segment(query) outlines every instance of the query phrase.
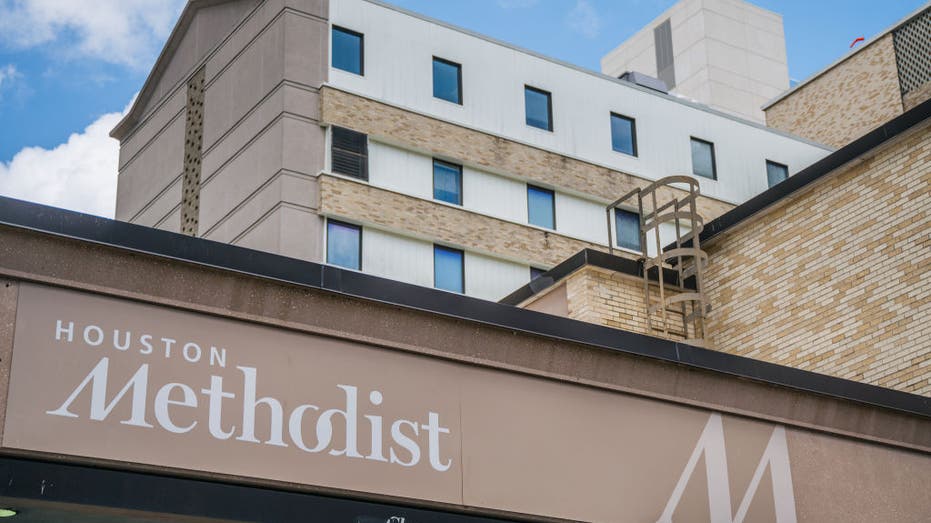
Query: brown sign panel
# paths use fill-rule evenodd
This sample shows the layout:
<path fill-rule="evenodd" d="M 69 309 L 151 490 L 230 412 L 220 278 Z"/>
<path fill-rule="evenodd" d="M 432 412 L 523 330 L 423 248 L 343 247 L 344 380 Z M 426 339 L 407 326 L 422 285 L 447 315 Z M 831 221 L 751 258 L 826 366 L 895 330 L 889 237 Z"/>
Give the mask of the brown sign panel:
<path fill-rule="evenodd" d="M 931 484 L 931 459 L 925 455 L 821 435 L 664 402 L 408 354 L 364 344 L 112 298 L 23 283 L 20 289 L 8 403 L 2 443 L 4 447 L 221 473 L 587 521 L 847 521 L 845 514 L 872 510 L 878 519 L 905 502 L 928 514 L 931 502 L 922 485 Z M 864 496 L 883 492 L 882 500 L 858 509 Z"/>

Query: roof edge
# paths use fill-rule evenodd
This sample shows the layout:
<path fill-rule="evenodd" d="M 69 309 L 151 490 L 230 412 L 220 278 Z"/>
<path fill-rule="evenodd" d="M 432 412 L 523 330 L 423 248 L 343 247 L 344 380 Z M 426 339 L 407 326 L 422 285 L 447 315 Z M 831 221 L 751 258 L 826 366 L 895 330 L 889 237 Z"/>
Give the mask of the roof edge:
<path fill-rule="evenodd" d="M 776 104 L 815 80 L 876 42 L 899 27 L 909 22 L 914 18 L 921 15 L 925 11 L 931 8 L 931 1 L 930 1 L 899 20 L 864 42 L 862 45 L 848 51 L 825 67 L 817 71 L 802 81 L 765 103 L 760 109 L 764 111 Z"/>
<path fill-rule="evenodd" d="M 499 300 L 498 303 L 515 306 L 545 291 L 558 283 L 576 271 L 586 266 L 592 266 L 639 278 L 643 276 L 643 260 L 623 257 L 590 248 L 585 248 L 544 273 L 534 280 L 517 289 L 507 296 Z M 664 269 L 664 281 L 674 285 L 678 284 L 678 273 L 671 269 Z M 649 275 L 650 281 L 659 281 L 656 270 L 650 270 Z M 685 285 L 690 288 L 694 288 L 694 281 L 686 280 Z"/>
<path fill-rule="evenodd" d="M 546 314 L 440 290 L 418 286 L 354 271 L 95 216 L 0 196 L 0 228 L 9 227 L 217 269 L 343 295 L 359 299 L 433 313 L 476 323 L 584 345 L 593 348 L 662 361 L 669 363 L 886 409 L 931 419 L 931 398 L 887 388 L 693 346 L 683 343 Z"/>
<path fill-rule="evenodd" d="M 706 224 L 700 236 L 700 241 L 704 243 L 745 222 L 753 216 L 761 212 L 804 189 L 811 184 L 834 172 L 845 164 L 888 142 L 899 135 L 931 118 L 931 98 L 897 117 L 876 128 L 831 154 L 722 215 Z"/>

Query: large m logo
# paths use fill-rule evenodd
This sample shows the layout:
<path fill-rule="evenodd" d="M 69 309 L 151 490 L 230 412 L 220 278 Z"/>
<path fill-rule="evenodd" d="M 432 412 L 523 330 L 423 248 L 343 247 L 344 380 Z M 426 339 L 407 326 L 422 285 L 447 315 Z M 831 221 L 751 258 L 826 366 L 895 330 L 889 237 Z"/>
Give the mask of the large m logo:
<path fill-rule="evenodd" d="M 714 413 L 709 419 L 690 458 L 657 523 L 671 523 L 673 515 L 702 454 L 704 454 L 709 499 L 710 519 L 711 523 L 742 523 L 745 517 L 768 465 L 771 474 L 775 507 L 775 519 L 777 523 L 797 523 L 791 474 L 784 427 L 780 426 L 775 427 L 736 513 L 732 517 L 732 508 L 722 419 L 720 414 Z"/>

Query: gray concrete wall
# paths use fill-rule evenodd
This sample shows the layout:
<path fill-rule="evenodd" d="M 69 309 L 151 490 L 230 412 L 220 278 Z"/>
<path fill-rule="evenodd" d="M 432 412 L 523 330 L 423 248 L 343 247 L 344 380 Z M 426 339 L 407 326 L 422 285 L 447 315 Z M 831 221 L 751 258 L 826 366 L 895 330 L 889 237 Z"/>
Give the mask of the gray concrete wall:
<path fill-rule="evenodd" d="M 738 116 L 760 122 L 765 121 L 761 106 L 787 89 L 789 82 L 782 16 L 741 0 L 681 0 L 637 33 L 604 56 L 601 61 L 602 72 L 616 77 L 631 69 L 657 77 L 653 29 L 667 19 L 671 21 L 676 83 L 672 91 Z"/>
<path fill-rule="evenodd" d="M 183 32 L 178 46 L 173 52 L 170 60 L 165 63 L 164 69 L 160 74 L 151 96 L 145 103 L 143 112 L 147 113 L 180 83 L 184 83 L 194 67 L 200 63 L 261 0 L 233 0 L 217 2 L 200 2 L 204 5 L 197 10 L 196 14 L 186 27 L 179 27 Z"/>
<path fill-rule="evenodd" d="M 120 143 L 119 170 L 115 218 L 120 220 L 154 226 L 176 206 L 180 204 L 180 179 L 183 168 L 186 90 L 182 87 L 174 91 Z"/>
<path fill-rule="evenodd" d="M 140 121 L 121 141 L 117 219 L 174 231 L 180 227 L 181 179 L 184 164 L 185 80 L 199 68 L 205 67 L 204 127 L 198 235 L 218 241 L 241 244 L 300 258 L 317 260 L 321 258 L 322 219 L 317 216 L 318 196 L 316 175 L 324 168 L 325 132 L 319 123 L 318 87 L 326 80 L 328 55 L 327 0 L 237 0 L 228 2 L 203 2 L 190 19 L 179 24 L 177 42 L 156 69 L 151 96 L 138 102 L 142 108 Z"/>
<path fill-rule="evenodd" d="M 300 258 L 319 260 L 321 255 L 322 220 L 316 216 L 318 205 L 317 174 L 324 168 L 325 134 L 319 123 L 318 87 L 326 78 L 327 40 L 326 6 L 311 2 L 296 2 L 283 10 L 272 2 L 264 4 L 207 66 L 205 141 L 200 231 L 204 237 L 218 241 L 241 244 Z M 295 231 L 295 234 L 267 233 L 257 241 L 256 230 Z M 228 62 L 224 58 L 238 49 Z"/>

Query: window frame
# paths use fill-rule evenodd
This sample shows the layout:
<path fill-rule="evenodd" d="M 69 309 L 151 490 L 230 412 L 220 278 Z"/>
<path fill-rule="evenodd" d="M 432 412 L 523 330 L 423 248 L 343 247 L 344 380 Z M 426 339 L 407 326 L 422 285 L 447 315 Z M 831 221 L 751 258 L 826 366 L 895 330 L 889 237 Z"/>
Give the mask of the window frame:
<path fill-rule="evenodd" d="M 553 118 L 553 112 L 552 93 L 548 91 L 525 84 L 525 125 L 537 129 L 549 132 L 553 132 L 554 127 Z M 530 123 L 527 112 L 527 91 L 532 91 L 536 93 L 545 95 L 547 100 L 547 128 L 539 127 Z"/>
<path fill-rule="evenodd" d="M 328 217 L 326 220 L 326 231 L 327 239 L 325 243 L 326 247 L 326 264 L 344 269 L 351 270 L 362 271 L 363 261 L 363 226 L 339 220 L 333 219 Z M 358 258 L 359 262 L 357 268 L 351 268 L 331 263 L 330 258 L 331 251 L 330 246 L 330 225 L 331 223 L 348 228 L 357 230 L 359 239 L 358 244 Z"/>
<path fill-rule="evenodd" d="M 530 266 L 529 265 L 530 279 L 531 282 L 535 280 L 544 275 L 547 271 L 547 269 L 543 269 L 538 267 Z M 538 273 L 535 277 L 534 274 L 536 272 Z"/>
<path fill-rule="evenodd" d="M 457 87 L 458 101 L 446 100 L 448 99 L 436 96 L 436 83 L 435 68 L 431 70 L 432 74 L 433 90 L 433 98 L 456 104 L 461 106 L 464 105 L 464 95 L 462 85 L 462 64 L 438 57 L 434 55 L 431 64 L 432 65 L 438 62 L 448 65 L 455 66 L 457 71 Z"/>
<path fill-rule="evenodd" d="M 715 146 L 713 142 L 692 136 L 690 136 L 690 152 L 692 172 L 693 175 L 701 178 L 713 180 L 717 180 L 716 155 Z M 710 146 L 711 158 L 712 176 L 708 177 L 695 172 L 695 167 L 694 154 L 692 154 L 692 149 L 691 144 L 693 141 L 705 144 Z"/>
<path fill-rule="evenodd" d="M 614 242 L 616 248 L 628 250 L 640 253 L 644 252 L 643 240 L 640 229 L 640 216 L 639 212 L 619 207 L 614 207 Z M 625 213 L 635 216 L 637 220 L 637 240 L 638 246 L 634 248 L 621 244 L 620 239 L 620 229 L 618 226 L 618 214 Z"/>
<path fill-rule="evenodd" d="M 527 206 L 528 211 L 527 216 L 527 220 L 528 224 L 548 230 L 556 231 L 556 194 L 554 190 L 528 183 L 526 184 Z M 551 203 L 550 207 L 552 216 L 552 228 L 536 224 L 531 221 L 531 217 L 530 194 L 531 190 L 548 193 L 551 195 Z"/>
<path fill-rule="evenodd" d="M 612 150 L 619 153 L 634 157 L 638 157 L 638 146 L 636 126 L 636 119 L 622 114 L 611 111 L 610 114 L 609 122 L 611 134 L 611 142 Z M 632 152 L 630 153 L 616 149 L 614 146 L 614 141 L 613 124 L 614 118 L 622 119 L 630 122 L 631 130 L 631 144 Z"/>
<path fill-rule="evenodd" d="M 462 207 L 464 199 L 463 188 L 464 179 L 463 167 L 461 164 L 457 164 L 437 158 L 433 158 L 433 174 L 432 178 L 433 190 L 433 200 L 446 203 Z M 458 172 L 458 203 L 449 202 L 436 197 L 436 168 L 438 163 L 445 166 L 456 168 Z"/>
<path fill-rule="evenodd" d="M 466 294 L 465 267 L 465 250 L 454 248 L 439 244 L 433 244 L 433 288 L 440 290 L 464 295 Z M 461 262 L 460 283 L 461 291 L 456 291 L 438 287 L 437 284 L 437 265 L 436 263 L 438 250 L 443 251 L 456 253 L 460 256 Z"/>
<path fill-rule="evenodd" d="M 365 76 L 365 34 L 341 26 L 331 25 L 330 58 L 330 67 L 348 73 L 363 77 Z M 359 71 L 358 73 L 335 66 L 333 62 L 333 54 L 334 50 L 333 39 L 333 32 L 338 31 L 348 35 L 357 36 L 359 39 Z"/>
<path fill-rule="evenodd" d="M 767 182 L 769 188 L 770 188 L 788 179 L 789 175 L 789 169 L 787 165 L 767 159 L 765 161 L 766 168 Z M 781 180 L 775 184 L 771 184 L 769 178 L 769 165 L 777 166 L 785 170 L 785 177 Z"/>

